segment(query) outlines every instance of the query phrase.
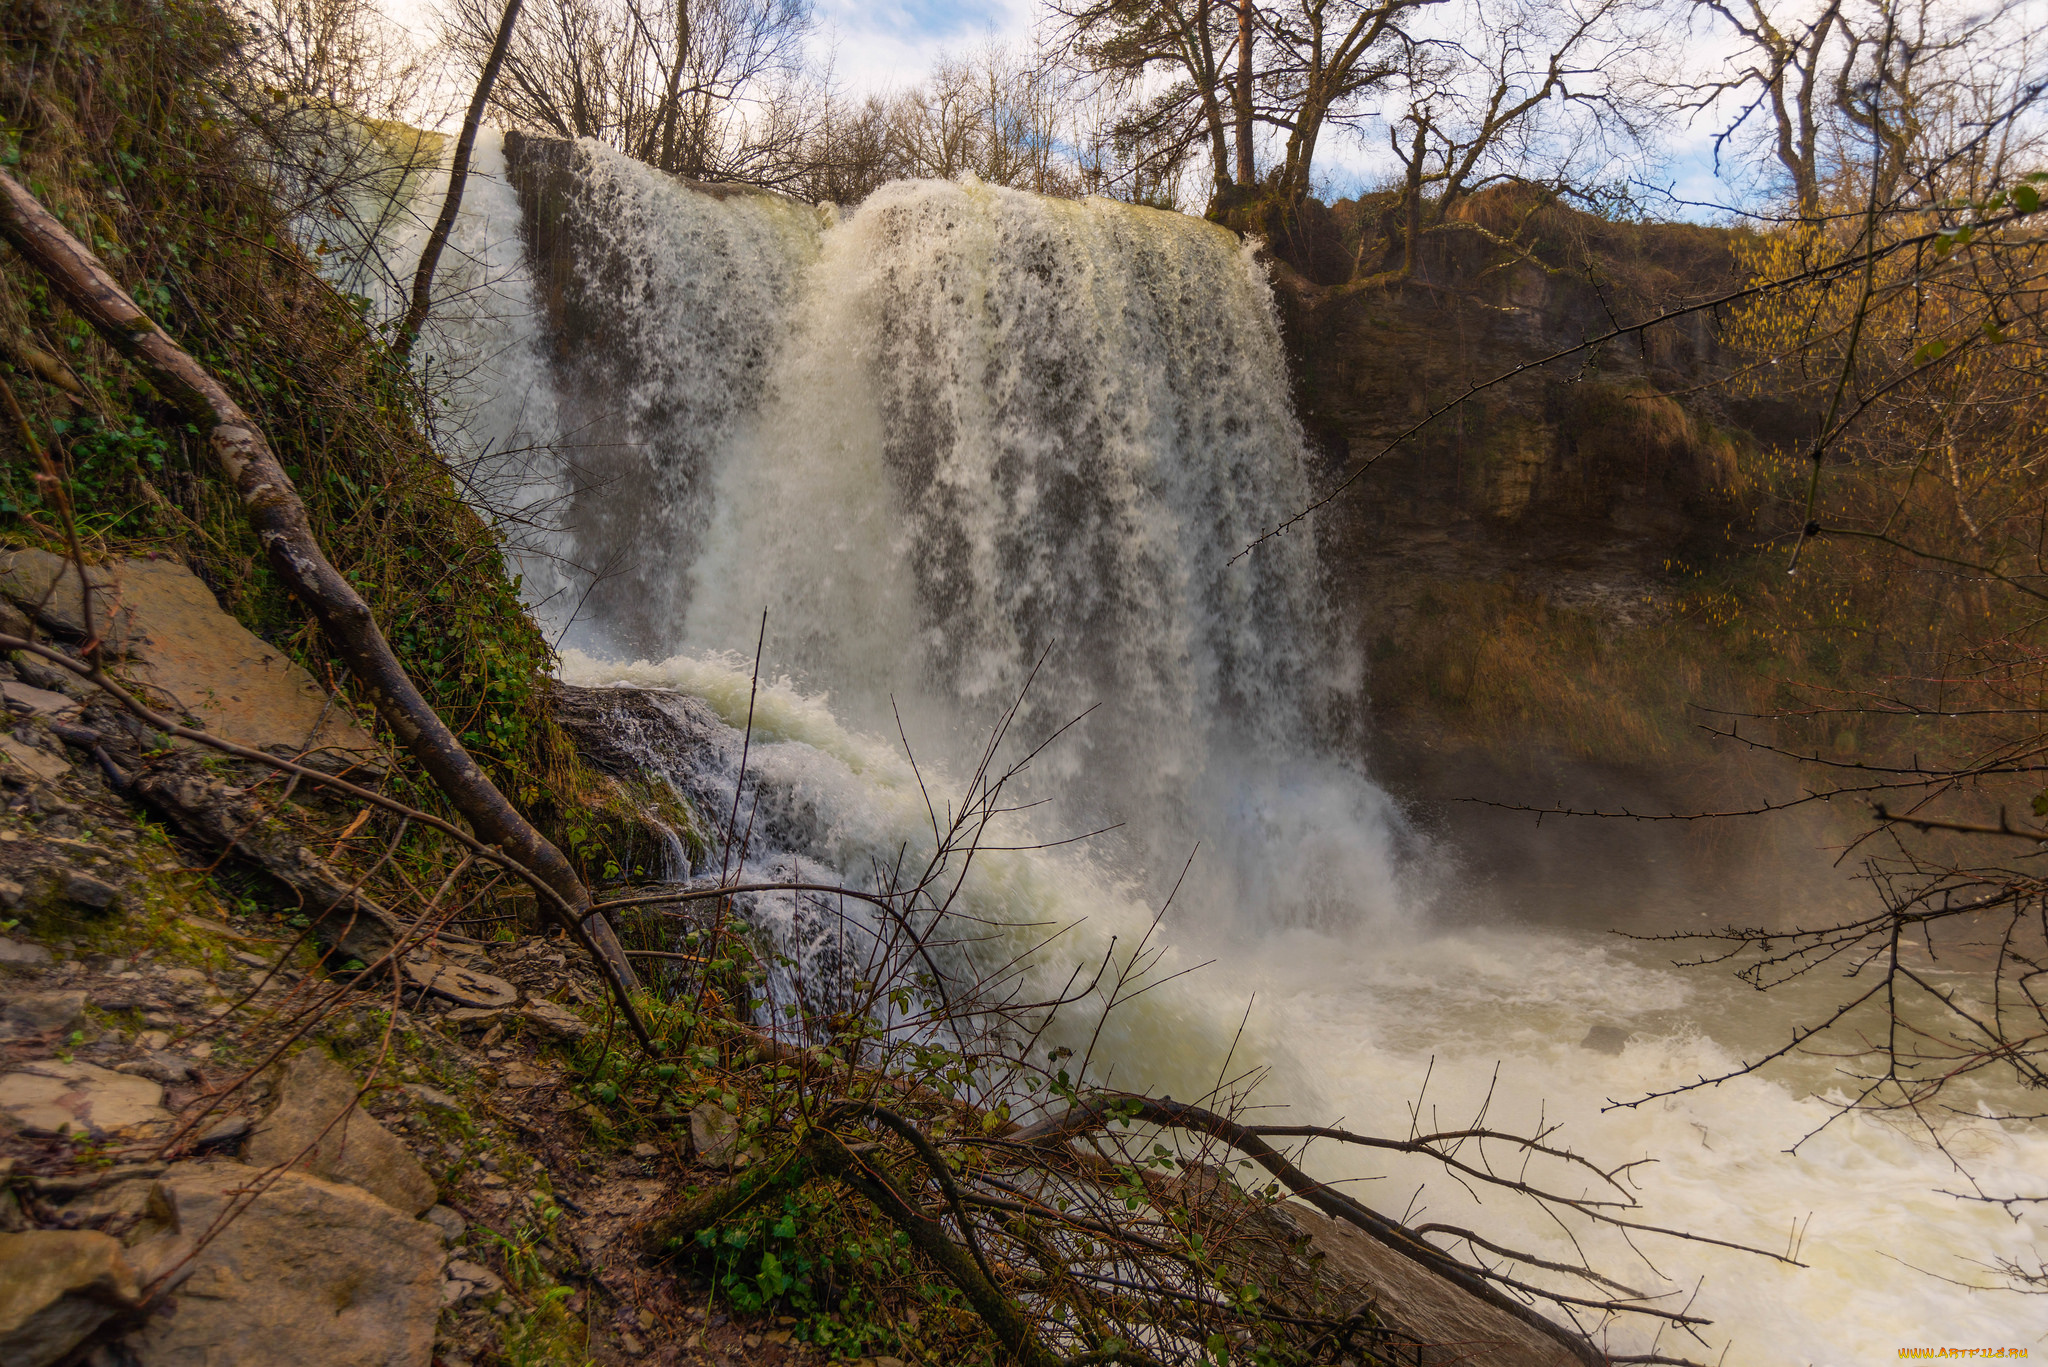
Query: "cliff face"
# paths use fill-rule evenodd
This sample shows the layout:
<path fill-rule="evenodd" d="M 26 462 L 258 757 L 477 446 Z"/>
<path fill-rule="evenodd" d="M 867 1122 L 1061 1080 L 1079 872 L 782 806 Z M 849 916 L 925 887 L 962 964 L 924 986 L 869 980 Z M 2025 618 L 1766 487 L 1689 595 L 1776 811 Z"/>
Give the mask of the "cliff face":
<path fill-rule="evenodd" d="M 1368 683 L 1360 744 L 1373 771 L 1443 835 L 1499 904 L 1569 915 L 1590 897 L 1613 909 L 1616 888 L 1639 890 L 1644 907 L 1751 872 L 1788 866 L 1720 829 L 1548 822 L 1467 802 L 1683 811 L 1786 783 L 1769 765 L 1711 751 L 1698 726 L 1701 704 L 1760 711 L 1771 682 L 1744 665 L 1687 598 L 1703 573 L 1741 575 L 1758 540 L 1763 452 L 1795 444 L 1805 429 L 1794 407 L 1722 397 L 1716 384 L 1737 362 L 1721 347 L 1712 310 L 1538 365 L 1621 324 L 1722 296 L 1741 282 L 1735 233 L 1685 224 L 1615 224 L 1503 191 L 1472 200 L 1457 228 L 1431 236 L 1412 277 L 1375 283 L 1358 278 L 1376 262 L 1372 204 L 1313 205 L 1291 236 L 1275 235 L 1274 278 L 1304 426 L 1325 457 L 1325 487 L 1365 464 L 1360 478 L 1317 518 L 1319 545 L 1333 602 Z M 1770 836 L 1789 855 L 1814 833 L 1786 830 Z M 1409 429 L 1480 384 L 1486 386 L 1409 436 Z M 1498 244 L 1512 232 L 1528 247 L 1514 252 Z"/>
<path fill-rule="evenodd" d="M 1728 291 L 1740 280 L 1733 233 L 1686 224 L 1613 224 L 1555 206 L 1532 213 L 1503 192 L 1474 202 L 1456 230 L 1431 239 L 1414 276 L 1382 285 L 1332 283 L 1345 262 L 1330 246 L 1352 238 L 1367 209 L 1344 203 L 1329 213 L 1322 251 L 1298 251 L 1278 269 L 1285 332 L 1297 370 L 1301 417 L 1336 469 L 1374 462 L 1345 509 L 1347 540 L 1381 541 L 1426 528 L 1459 528 L 1468 547 L 1568 548 L 1575 554 L 1641 541 L 1644 551 L 1698 550 L 1744 512 L 1738 453 L 1760 428 L 1769 440 L 1786 419 L 1752 405 L 1736 412 L 1700 393 L 1726 366 L 1709 310 L 1539 366 L 1482 390 L 1382 456 L 1377 453 L 1427 415 L 1471 388 L 1657 311 L 1693 304 Z M 1530 248 L 1511 253 L 1492 239 L 1517 230 Z"/>

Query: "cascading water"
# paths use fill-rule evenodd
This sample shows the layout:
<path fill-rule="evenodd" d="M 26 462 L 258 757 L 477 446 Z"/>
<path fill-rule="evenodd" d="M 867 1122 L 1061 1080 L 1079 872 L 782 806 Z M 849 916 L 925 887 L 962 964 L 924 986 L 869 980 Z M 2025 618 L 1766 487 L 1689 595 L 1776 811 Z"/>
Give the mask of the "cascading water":
<path fill-rule="evenodd" d="M 512 196 L 496 139 L 470 190 L 465 267 L 499 305 L 457 314 L 439 352 L 473 379 L 463 430 L 478 453 L 525 451 L 543 414 L 556 424 L 517 488 L 559 514 L 542 549 L 584 570 L 528 592 L 568 641 L 568 679 L 670 688 L 699 742 L 685 758 L 643 738 L 639 753 L 712 810 L 731 804 L 748 710 L 753 873 L 854 883 L 933 844 L 924 790 L 943 791 L 991 720 L 1031 681 L 1017 732 L 1029 742 L 1086 713 L 1035 770 L 1046 809 L 1012 824 L 1039 839 L 1120 821 L 1116 834 L 1077 849 L 994 849 L 977 860 L 963 904 L 994 937 L 969 952 L 999 961 L 1068 926 L 1032 963 L 1045 983 L 1140 937 L 1194 848 L 1157 974 L 1228 955 L 1112 1014 L 1097 1057 L 1120 1081 L 1191 1095 L 1211 1086 L 1249 1000 L 1254 1007 L 1237 1055 L 1274 1066 L 1260 1100 L 1363 1129 L 1401 1130 L 1417 1097 L 1445 1122 L 1470 1118 L 1485 1097 L 1499 1128 L 1562 1124 L 1561 1139 L 1608 1162 L 1653 1158 L 1635 1177 L 1651 1221 L 1799 1254 L 1801 1269 L 1705 1245 L 1580 1238 L 1504 1202 L 1480 1207 L 1442 1172 L 1315 1150 L 1309 1164 L 1387 1209 L 1467 1227 L 1547 1257 L 1592 1263 L 1652 1296 L 1715 1320 L 1706 1351 L 1664 1335 L 1657 1350 L 1757 1364 L 1865 1362 L 1910 1345 L 2037 1345 L 2041 1330 L 2021 1298 L 1971 1297 L 1955 1287 L 2048 1234 L 2034 1209 L 2013 1216 L 1937 1194 L 1954 1180 L 1940 1153 L 1902 1127 L 1853 1116 L 1787 1154 L 1825 1116 L 1826 1069 L 1792 1083 L 1755 1079 L 1628 1108 L 1606 1105 L 1726 1068 L 1784 1028 L 1785 1015 L 1597 935 L 1434 927 L 1424 905 L 1443 863 L 1341 754 L 1355 680 L 1327 661 L 1357 657 L 1331 638 L 1311 543 L 1299 536 L 1227 565 L 1254 531 L 1302 503 L 1308 479 L 1266 283 L 1249 254 L 1208 224 L 1106 202 L 1063 203 L 973 184 L 895 184 L 841 220 L 759 195 L 712 195 L 671 183 L 591 144 L 522 153 L 527 257 L 504 255 Z M 1990 1187 L 2037 1188 L 2048 1139 L 1961 1117 L 1951 1135 Z M 839 931 L 795 901 L 762 897 L 752 913 L 792 956 L 823 964 Z M 1612 1058 L 1577 1047 L 1590 1021 L 1627 1021 L 1637 1032 Z M 766 611 L 766 683 L 754 697 L 748 666 Z M 1613 1351 L 1649 1351 L 1650 1330 L 1613 1327 Z"/>

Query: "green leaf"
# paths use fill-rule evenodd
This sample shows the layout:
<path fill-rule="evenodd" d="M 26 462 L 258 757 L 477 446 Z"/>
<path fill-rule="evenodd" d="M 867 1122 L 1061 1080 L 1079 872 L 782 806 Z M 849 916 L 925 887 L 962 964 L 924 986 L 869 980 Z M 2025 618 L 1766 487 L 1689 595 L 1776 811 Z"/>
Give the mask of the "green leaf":
<path fill-rule="evenodd" d="M 2031 804 L 2034 814 L 2038 817 L 2048 818 L 2048 789 L 2044 789 L 2044 791 L 2033 799 Z"/>
<path fill-rule="evenodd" d="M 1915 366 L 1926 365 L 1942 357 L 1950 347 L 1947 341 L 1940 339 L 1932 339 L 1922 344 L 1914 353 L 1912 360 Z"/>
<path fill-rule="evenodd" d="M 2031 214 L 2039 211 L 2041 200 L 2040 191 L 2033 185 L 2015 186 L 2011 193 L 2012 201 L 2022 214 Z"/>

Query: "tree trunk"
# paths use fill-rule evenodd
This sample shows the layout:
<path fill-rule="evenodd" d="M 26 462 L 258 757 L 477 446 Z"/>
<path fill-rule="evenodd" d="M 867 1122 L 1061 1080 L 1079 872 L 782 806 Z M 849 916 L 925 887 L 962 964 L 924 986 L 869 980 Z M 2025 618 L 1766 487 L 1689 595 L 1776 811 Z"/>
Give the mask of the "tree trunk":
<path fill-rule="evenodd" d="M 1234 86 L 1234 104 L 1238 184 L 1249 187 L 1256 184 L 1256 169 L 1253 139 L 1253 78 L 1254 36 L 1252 0 L 1238 0 L 1238 52 Z"/>
<path fill-rule="evenodd" d="M 1427 127 L 1418 122 L 1408 164 L 1403 199 L 1404 218 L 1402 276 L 1411 279 L 1418 268 L 1419 241 L 1421 236 L 1423 160 L 1427 150 Z"/>
<path fill-rule="evenodd" d="M 139 309 L 92 254 L 11 175 L 0 171 L 0 235 L 5 237 L 113 347 L 139 366 L 155 387 L 207 433 L 212 452 L 281 581 L 314 613 L 331 645 L 359 681 L 376 710 L 483 842 L 497 846 L 559 896 L 573 918 L 587 915 L 593 899 L 564 856 L 502 796 L 418 691 L 379 630 L 367 605 L 324 555 L 296 490 L 257 427 L 216 380 Z M 637 982 L 610 925 L 593 917 L 588 931 L 619 982 L 629 987 Z"/>
<path fill-rule="evenodd" d="M 401 358 L 408 355 L 430 311 L 432 280 L 457 217 L 480 122 L 508 50 L 523 0 L 507 0 L 497 35 L 478 82 L 450 162 L 449 182 L 438 216 L 418 263 L 409 307 L 392 346 Z"/>

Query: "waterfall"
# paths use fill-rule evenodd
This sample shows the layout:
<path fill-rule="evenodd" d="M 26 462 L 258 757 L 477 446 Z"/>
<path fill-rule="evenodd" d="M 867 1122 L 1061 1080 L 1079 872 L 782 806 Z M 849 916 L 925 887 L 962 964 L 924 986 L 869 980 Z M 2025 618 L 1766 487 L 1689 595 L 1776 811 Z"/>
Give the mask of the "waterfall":
<path fill-rule="evenodd" d="M 2031 1345 L 2040 1333 L 2015 1299 L 1972 1298 L 1906 1264 L 1964 1281 L 2048 1238 L 2040 1209 L 2007 1213 L 1940 1195 L 1955 1178 L 1927 1139 L 1868 1115 L 1841 1120 L 1787 1154 L 1828 1112 L 1835 1066 L 1613 1107 L 1767 1050 L 1804 1002 L 1672 970 L 1665 955 L 1604 936 L 1439 922 L 1430 901 L 1456 898 L 1448 863 L 1351 760 L 1360 689 L 1306 530 L 1230 563 L 1255 532 L 1303 504 L 1312 483 L 1264 273 L 1248 250 L 1213 225 L 1116 203 L 1055 201 L 970 182 L 892 184 L 846 215 L 751 192 L 677 184 L 598 146 L 484 139 L 426 365 L 444 387 L 461 466 L 520 542 L 527 598 L 562 639 L 569 682 L 655 688 L 664 723 L 617 739 L 706 813 L 748 812 L 747 876 L 862 886 L 934 846 L 931 815 L 972 771 L 986 729 L 1019 699 L 1012 737 L 1026 747 L 1061 733 L 1027 775 L 1026 799 L 964 881 L 958 908 L 977 931 L 939 949 L 959 979 L 1015 960 L 1037 994 L 1143 942 L 1162 949 L 1154 978 L 1222 960 L 1102 1019 L 1100 998 L 1077 1003 L 1047 1042 L 1098 1040 L 1096 1075 L 1188 1097 L 1214 1086 L 1223 1057 L 1272 1069 L 1260 1100 L 1382 1134 L 1405 1129 L 1417 1100 L 1448 1127 L 1482 1112 L 1500 1129 L 1541 1129 L 1606 1162 L 1655 1157 L 1632 1173 L 1652 1222 L 1774 1248 L 1803 1233 L 1800 1269 L 1715 1247 L 1567 1233 L 1522 1208 L 1478 1201 L 1425 1164 L 1316 1149 L 1310 1165 L 1393 1213 L 1408 1208 L 1562 1262 L 1583 1261 L 1716 1322 L 1707 1351 L 1616 1325 L 1609 1347 L 1757 1364 L 1862 1362 L 1919 1344 Z M 778 952 L 776 999 L 821 1007 L 884 930 L 854 909 L 763 893 L 745 911 Z M 2048 1139 L 1980 1117 L 1956 1117 L 1945 1139 L 1996 1188 L 2025 1191 L 2048 1165 Z M 1590 1020 L 1635 1027 L 1619 1055 L 1578 1048 Z M 1078 846 L 1041 846 L 1102 825 L 1116 830 Z M 383 238 L 386 259 L 407 260 L 400 230 Z"/>

